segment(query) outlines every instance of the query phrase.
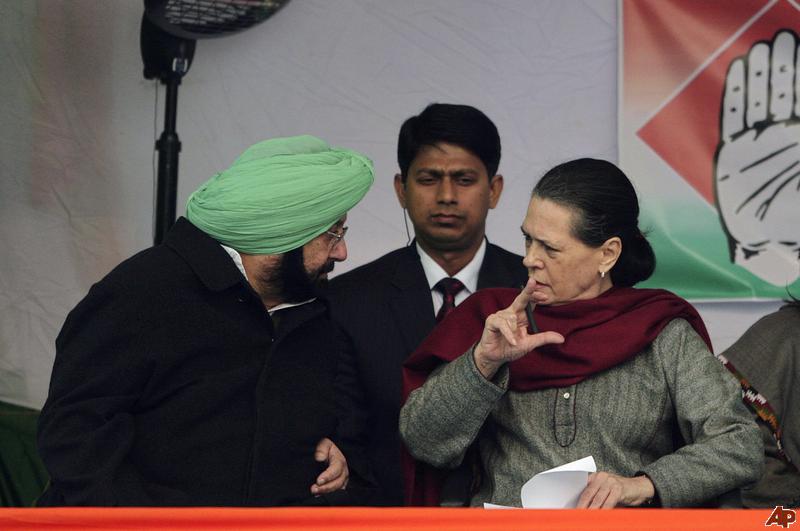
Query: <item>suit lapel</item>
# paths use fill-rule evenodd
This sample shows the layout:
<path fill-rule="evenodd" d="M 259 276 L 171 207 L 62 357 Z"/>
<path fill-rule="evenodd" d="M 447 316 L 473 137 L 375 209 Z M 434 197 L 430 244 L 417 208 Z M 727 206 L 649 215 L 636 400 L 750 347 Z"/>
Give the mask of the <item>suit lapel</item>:
<path fill-rule="evenodd" d="M 427 281 L 414 245 L 406 248 L 396 263 L 391 282 L 394 292 L 388 303 L 394 319 L 397 324 L 404 341 L 404 347 L 405 357 L 411 354 L 435 326 L 435 319 L 430 291 Z"/>
<path fill-rule="evenodd" d="M 523 281 L 524 283 L 524 270 L 521 262 L 517 271 L 511 270 L 503 260 L 500 254 L 495 246 L 487 242 L 486 253 L 479 272 L 477 289 L 483 289 L 493 287 L 507 287 L 520 288 Z"/>
<path fill-rule="evenodd" d="M 435 318 L 430 291 L 415 245 L 413 243 L 404 249 L 395 263 L 391 281 L 393 293 L 389 297 L 388 304 L 392 317 L 397 324 L 404 343 L 402 350 L 405 356 L 401 362 L 416 349 L 435 326 Z M 490 287 L 512 287 L 519 288 L 525 279 L 526 273 L 520 259 L 519 267 L 511 267 L 493 244 L 488 244 L 485 256 L 479 272 L 478 289 Z"/>

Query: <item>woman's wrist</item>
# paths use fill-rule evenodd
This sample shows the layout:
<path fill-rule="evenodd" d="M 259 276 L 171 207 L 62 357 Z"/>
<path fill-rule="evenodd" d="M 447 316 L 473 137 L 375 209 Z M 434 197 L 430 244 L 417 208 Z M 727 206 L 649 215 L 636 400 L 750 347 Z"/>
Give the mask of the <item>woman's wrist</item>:
<path fill-rule="evenodd" d="M 626 505 L 631 506 L 646 506 L 651 504 L 656 494 L 654 485 L 648 476 L 644 475 L 638 475 L 630 479 L 634 488 L 629 500 L 628 498 Z"/>
<path fill-rule="evenodd" d="M 502 364 L 503 363 L 485 359 L 482 354 L 481 344 L 479 342 L 473 350 L 473 360 L 476 367 L 483 377 L 490 381 L 493 378 Z"/>

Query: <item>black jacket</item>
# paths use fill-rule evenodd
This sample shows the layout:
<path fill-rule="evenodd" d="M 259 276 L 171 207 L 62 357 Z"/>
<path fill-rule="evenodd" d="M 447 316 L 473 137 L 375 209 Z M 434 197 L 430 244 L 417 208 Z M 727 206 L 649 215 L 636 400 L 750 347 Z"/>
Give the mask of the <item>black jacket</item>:
<path fill-rule="evenodd" d="M 345 432 L 355 440 L 365 440 L 372 471 L 382 492 L 380 503 L 386 505 L 403 505 L 403 496 L 398 425 L 402 382 L 402 364 L 434 327 L 435 319 L 430 291 L 415 245 L 393 251 L 374 261 L 333 279 L 328 292 L 333 318 L 340 327 L 341 349 L 345 358 L 355 360 L 342 366 L 356 368 L 344 385 L 349 388 L 350 415 L 345 425 Z M 522 264 L 522 257 L 488 243 L 478 280 L 478 289 L 490 287 L 520 287 L 527 281 L 527 271 Z"/>
<path fill-rule="evenodd" d="M 312 498 L 309 488 L 326 465 L 312 459 L 316 443 L 325 436 L 334 439 L 337 423 L 334 383 L 339 359 L 332 347 L 333 330 L 325 302 L 319 301 L 280 311 L 277 331 L 259 299 L 220 244 L 181 217 L 161 245 L 150 248 L 123 262 L 97 284 L 69 315 L 56 341 L 57 352 L 48 398 L 40 417 L 38 440 L 41 456 L 51 476 L 51 484 L 38 505 L 270 506 L 296 504 L 325 504 L 330 498 Z"/>

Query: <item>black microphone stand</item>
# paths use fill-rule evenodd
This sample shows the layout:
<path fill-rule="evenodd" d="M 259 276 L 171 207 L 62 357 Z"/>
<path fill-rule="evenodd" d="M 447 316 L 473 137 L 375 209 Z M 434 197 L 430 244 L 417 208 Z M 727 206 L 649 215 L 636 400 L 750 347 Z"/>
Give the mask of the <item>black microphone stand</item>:
<path fill-rule="evenodd" d="M 158 165 L 155 214 L 154 244 L 160 244 L 175 221 L 178 177 L 178 162 L 181 145 L 176 129 L 178 88 L 182 78 L 188 71 L 194 54 L 196 41 L 174 36 L 163 31 L 143 16 L 140 39 L 141 52 L 144 63 L 144 78 L 149 79 L 158 78 L 166 87 L 164 130 L 155 145 L 158 155 Z"/>

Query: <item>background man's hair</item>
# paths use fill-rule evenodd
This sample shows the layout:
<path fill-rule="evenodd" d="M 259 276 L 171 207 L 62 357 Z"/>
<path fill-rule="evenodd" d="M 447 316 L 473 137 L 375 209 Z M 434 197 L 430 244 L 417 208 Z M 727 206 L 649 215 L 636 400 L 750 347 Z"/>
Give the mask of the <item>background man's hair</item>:
<path fill-rule="evenodd" d="M 433 103 L 424 109 L 423 112 L 406 120 L 400 130 L 398 142 L 398 161 L 403 181 L 407 178 L 409 167 L 421 148 L 441 143 L 449 143 L 470 151 L 482 161 L 490 179 L 497 173 L 501 154 L 500 138 L 495 124 L 481 111 L 468 105 Z"/>

